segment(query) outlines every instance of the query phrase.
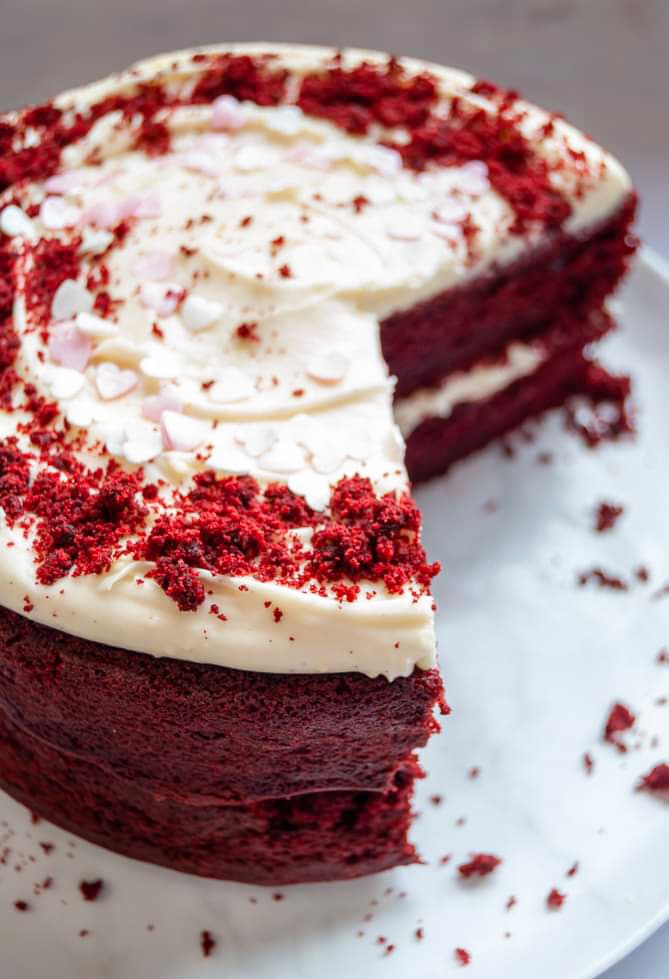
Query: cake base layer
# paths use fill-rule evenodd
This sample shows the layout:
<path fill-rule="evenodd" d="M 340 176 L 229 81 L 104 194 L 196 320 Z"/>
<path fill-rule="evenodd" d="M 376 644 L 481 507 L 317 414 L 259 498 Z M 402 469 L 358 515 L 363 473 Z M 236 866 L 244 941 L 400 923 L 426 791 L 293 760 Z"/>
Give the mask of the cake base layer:
<path fill-rule="evenodd" d="M 446 711 L 439 672 L 415 670 L 411 676 L 389 683 L 383 676 L 372 679 L 359 674 L 289 675 L 257 673 L 146 655 L 86 641 L 0 608 L 0 710 L 30 736 L 75 759 L 90 762 L 114 776 L 132 780 L 148 792 L 190 801 L 198 805 L 253 802 L 323 790 L 386 790 L 397 767 L 439 727 L 432 713 L 436 704 Z"/>
<path fill-rule="evenodd" d="M 416 389 L 436 384 L 449 373 L 468 369 L 485 357 L 503 348 L 512 340 L 527 340 L 543 334 L 560 315 L 574 324 L 587 320 L 592 311 L 599 310 L 626 270 L 637 243 L 630 229 L 636 210 L 636 196 L 631 193 L 623 206 L 603 224 L 582 236 L 556 235 L 530 258 L 482 276 L 387 318 L 381 325 L 382 350 L 391 374 L 397 377 L 396 397 L 404 397 Z"/>
<path fill-rule="evenodd" d="M 580 394 L 594 401 L 611 400 L 619 409 L 628 389 L 627 379 L 611 377 L 596 364 L 586 358 L 580 347 L 556 355 L 529 376 L 521 378 L 498 393 L 481 401 L 459 404 L 446 418 L 430 417 L 425 419 L 408 435 L 406 462 L 412 480 L 417 483 L 444 473 L 456 462 L 483 448 L 489 443 L 549 409 L 563 405 L 569 397 Z"/>
<path fill-rule="evenodd" d="M 0 787 L 37 814 L 86 839 L 127 856 L 201 876 L 273 886 L 293 883 L 347 879 L 418 861 L 417 854 L 406 838 L 411 816 L 410 802 L 414 778 L 421 773 L 413 761 L 396 772 L 386 792 L 323 792 L 238 806 L 192 803 L 152 792 L 132 778 L 126 779 L 47 744 L 10 721 L 6 714 L 0 711 Z"/>

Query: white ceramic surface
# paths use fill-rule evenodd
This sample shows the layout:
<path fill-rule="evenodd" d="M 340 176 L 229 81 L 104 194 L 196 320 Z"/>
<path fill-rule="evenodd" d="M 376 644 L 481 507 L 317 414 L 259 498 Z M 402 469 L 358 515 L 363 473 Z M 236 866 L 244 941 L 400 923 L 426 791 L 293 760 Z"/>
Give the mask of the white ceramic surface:
<path fill-rule="evenodd" d="M 657 665 L 656 654 L 669 643 L 669 596 L 655 601 L 652 596 L 669 578 L 669 438 L 666 405 L 666 366 L 669 361 L 669 280 L 649 255 L 638 265 L 620 300 L 623 329 L 606 344 L 606 363 L 633 372 L 640 434 L 631 442 L 586 450 L 556 414 L 541 424 L 532 443 L 515 436 L 516 455 L 508 460 L 495 446 L 419 492 L 430 552 L 447 566 L 437 585 L 442 661 L 453 712 L 423 758 L 429 775 L 419 789 L 415 836 L 427 864 L 346 884 L 284 888 L 279 902 L 270 890 L 198 880 L 129 861 L 72 838 L 48 824 L 31 825 L 27 812 L 5 796 L 0 797 L 0 843 L 11 850 L 0 870 L 0 976 L 4 979 L 310 979 L 429 978 L 459 974 L 453 949 L 464 946 L 473 957 L 465 975 L 485 979 L 589 979 L 604 970 L 669 916 L 667 805 L 633 788 L 639 776 L 669 757 L 669 708 L 655 703 L 669 692 L 669 665 Z M 621 698 L 640 715 L 626 755 L 601 742 L 602 727 L 611 704 Z M 629 580 L 642 563 L 651 570 L 651 580 L 623 593 L 576 585 L 577 573 L 598 565 Z M 457 878 L 456 865 L 478 850 L 498 853 L 505 862 L 491 878 L 463 885 Z M 611 533 L 594 533 L 593 510 L 601 500 L 623 503 L 626 512 Z M 98 877 L 107 885 L 98 902 L 84 903 L 77 882 Z M 544 899 L 554 885 L 568 896 L 561 911 L 547 911 Z M 207 928 L 218 941 L 212 957 L 202 958 L 199 935 Z M 586 750 L 594 757 L 594 773 L 586 775 L 581 761 Z M 32 888 L 50 874 L 53 886 L 35 895 Z M 17 913 L 14 900 L 29 900 L 31 910 Z M 543 451 L 554 454 L 550 465 L 537 461 Z M 46 840 L 56 845 L 48 856 L 38 844 Z M 580 864 L 575 877 L 564 876 L 575 860 Z M 519 901 L 510 911 L 504 907 L 511 894 Z M 472 765 L 481 768 L 477 779 L 467 776 Z M 389 955 L 379 935 L 396 947 Z"/>

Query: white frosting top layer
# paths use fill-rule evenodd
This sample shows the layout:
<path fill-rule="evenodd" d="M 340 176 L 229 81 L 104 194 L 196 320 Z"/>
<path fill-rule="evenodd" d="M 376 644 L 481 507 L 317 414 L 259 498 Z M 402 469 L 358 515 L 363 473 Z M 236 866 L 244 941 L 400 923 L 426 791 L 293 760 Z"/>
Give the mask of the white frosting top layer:
<path fill-rule="evenodd" d="M 380 131 L 361 138 L 303 113 L 293 104 L 265 108 L 225 96 L 210 105 L 182 106 L 160 114 L 171 134 L 171 150 L 154 158 L 134 148 L 136 127 L 116 111 L 102 116 L 84 139 L 63 150 L 63 172 L 28 190 L 26 202 L 40 205 L 36 218 L 12 204 L 0 212 L 0 230 L 12 237 L 27 271 L 36 240 L 82 233 L 82 274 L 62 284 L 53 300 L 48 346 L 27 320 L 21 288 L 15 303 L 15 325 L 22 339 L 17 371 L 60 407 L 63 416 L 89 443 L 102 442 L 124 468 L 143 465 L 149 481 L 161 480 L 166 497 L 205 468 L 221 474 L 250 474 L 262 484 L 284 482 L 318 511 L 327 507 L 331 487 L 346 475 L 368 476 L 378 493 L 406 490 L 402 442 L 392 416 L 392 387 L 380 350 L 378 320 L 501 263 L 512 261 L 541 242 L 540 230 L 511 234 L 512 208 L 491 186 L 483 162 L 409 172 L 396 152 L 379 145 Z M 198 611 L 182 612 L 146 574 L 151 565 L 120 556 L 107 574 L 65 578 L 52 587 L 36 585 L 31 539 L 0 523 L 0 597 L 4 605 L 24 614 L 28 595 L 32 618 L 88 639 L 160 655 L 267 672 L 332 672 L 352 670 L 392 678 L 436 661 L 430 595 L 391 594 L 374 582 L 373 598 L 341 603 L 332 596 L 256 580 L 203 573 L 209 599 Z M 548 116 L 529 106 L 523 129 L 549 163 L 570 158 L 567 147 L 585 154 L 578 167 L 557 168 L 551 177 L 574 207 L 565 229 L 576 233 L 611 214 L 629 191 L 628 177 L 617 163 L 568 125 L 558 122 L 550 139 L 541 135 Z M 188 91 L 204 68 L 186 52 L 145 61 L 127 73 L 61 96 L 56 103 L 69 114 L 156 78 L 174 93 Z M 86 267 L 111 244 L 113 226 L 129 216 L 131 231 L 105 254 L 109 292 L 118 305 L 102 319 L 92 311 L 93 296 L 86 287 Z M 294 46 L 240 45 L 214 49 L 253 54 L 271 51 L 294 77 L 321 68 L 332 51 Z M 408 72 L 431 70 L 439 81 L 444 105 L 456 94 L 491 110 L 489 101 L 466 92 L 473 80 L 464 73 L 406 60 Z M 0 437 L 16 434 L 21 412 L 0 413 Z M 344 65 L 386 57 L 370 52 L 345 52 Z M 474 251 L 469 249 L 462 223 L 469 216 L 478 228 Z M 398 411 L 405 432 L 412 427 L 406 400 Z M 219 605 L 227 620 L 208 614 L 210 602 Z M 268 602 L 283 609 L 278 623 L 268 611 Z M 95 452 L 81 448 L 82 461 L 95 464 Z"/>

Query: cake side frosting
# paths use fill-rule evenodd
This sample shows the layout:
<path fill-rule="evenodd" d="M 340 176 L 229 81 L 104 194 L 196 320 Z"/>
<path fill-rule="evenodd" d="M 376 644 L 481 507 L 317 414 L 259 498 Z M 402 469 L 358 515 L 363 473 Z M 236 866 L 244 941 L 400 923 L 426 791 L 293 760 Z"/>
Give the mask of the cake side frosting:
<path fill-rule="evenodd" d="M 564 123 L 514 100 L 514 138 L 526 154 L 526 175 L 509 179 L 498 160 L 444 147 L 430 130 L 463 102 L 470 112 L 497 119 L 505 97 L 460 72 L 367 52 L 346 52 L 339 61 L 327 49 L 243 45 L 161 56 L 105 81 L 62 96 L 33 117 L 7 116 L 18 179 L 6 177 L 0 217 L 0 258 L 12 280 L 12 299 L 0 436 L 5 440 L 0 496 L 7 518 L 0 527 L 0 592 L 4 605 L 78 636 L 145 652 L 269 672 L 360 672 L 392 678 L 434 664 L 433 609 L 417 514 L 408 499 L 402 441 L 392 416 L 392 385 L 380 352 L 378 319 L 525 254 L 558 227 L 575 234 L 605 219 L 624 199 L 630 183 L 618 163 Z M 389 93 L 379 120 L 341 98 L 341 85 L 369 87 L 369 77 L 341 82 L 364 61 Z M 84 528 L 71 527 L 61 514 L 64 506 Z"/>

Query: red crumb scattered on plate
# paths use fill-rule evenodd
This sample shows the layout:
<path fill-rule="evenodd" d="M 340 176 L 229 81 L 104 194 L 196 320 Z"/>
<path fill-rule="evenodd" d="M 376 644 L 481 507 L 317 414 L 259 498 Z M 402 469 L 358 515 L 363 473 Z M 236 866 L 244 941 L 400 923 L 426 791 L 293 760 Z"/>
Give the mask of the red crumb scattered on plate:
<path fill-rule="evenodd" d="M 606 721 L 604 731 L 603 737 L 605 741 L 613 745 L 621 752 L 626 752 L 627 748 L 621 741 L 619 735 L 623 732 L 628 730 L 634 726 L 636 719 L 635 714 L 624 704 L 618 702 L 613 705 Z"/>
<path fill-rule="evenodd" d="M 474 766 L 469 769 L 468 774 L 469 779 L 475 779 L 479 777 L 480 773 L 480 769 L 478 766 Z"/>
<path fill-rule="evenodd" d="M 505 906 L 507 910 L 510 910 L 518 903 L 515 895 L 511 895 L 507 900 Z"/>
<path fill-rule="evenodd" d="M 457 960 L 461 966 L 467 966 L 471 961 L 471 955 L 469 951 L 463 948 L 457 948 L 453 951 Z"/>
<path fill-rule="evenodd" d="M 430 802 L 435 806 L 440 806 L 443 801 L 443 796 L 439 794 L 435 794 L 430 796 Z"/>
<path fill-rule="evenodd" d="M 20 912 L 26 912 L 32 909 L 31 908 L 30 904 L 24 900 L 16 900 L 14 904 L 15 909 Z"/>
<path fill-rule="evenodd" d="M 613 528 L 624 511 L 624 506 L 607 502 L 601 502 L 598 507 L 596 513 L 595 528 L 596 532 L 601 533 L 614 529 Z"/>
<path fill-rule="evenodd" d="M 93 881 L 81 881 L 79 885 L 79 889 L 85 901 L 94 901 L 98 899 L 104 887 L 104 883 L 102 879 L 98 879 Z"/>
<path fill-rule="evenodd" d="M 272 895 L 272 899 L 276 902 L 284 901 L 284 897 L 283 893 L 277 892 L 276 892 Z"/>
<path fill-rule="evenodd" d="M 424 936 L 424 930 L 422 927 L 418 927 L 415 931 L 414 933 L 416 940 L 420 941 L 423 940 Z"/>
<path fill-rule="evenodd" d="M 622 578 L 612 575 L 600 568 L 593 568 L 587 571 L 579 573 L 577 579 L 579 587 L 583 587 L 591 581 L 595 582 L 599 587 L 617 591 L 628 591 L 628 585 Z"/>
<path fill-rule="evenodd" d="M 579 862 L 575 861 L 570 868 L 566 871 L 566 876 L 570 878 L 575 876 L 579 869 Z"/>
<path fill-rule="evenodd" d="M 468 879 L 475 876 L 480 877 L 486 876 L 493 872 L 502 863 L 502 859 L 493 854 L 483 853 L 476 853 L 471 856 L 470 861 L 462 864 L 458 867 L 458 871 L 461 877 Z"/>
<path fill-rule="evenodd" d="M 585 770 L 588 775 L 592 774 L 594 767 L 594 760 L 589 752 L 585 752 L 583 756 L 583 763 Z"/>
<path fill-rule="evenodd" d="M 200 940 L 202 955 L 206 958 L 211 955 L 216 946 L 216 941 L 208 930 L 203 930 L 200 936 Z"/>
<path fill-rule="evenodd" d="M 658 653 L 655 661 L 659 664 L 669 664 L 669 650 L 663 647 Z"/>
<path fill-rule="evenodd" d="M 669 792 L 669 764 L 664 763 L 660 763 L 652 769 L 649 773 L 642 777 L 637 787 L 640 790 L 644 790 L 654 792 Z"/>
<path fill-rule="evenodd" d="M 556 888 L 552 888 L 547 897 L 546 900 L 547 907 L 552 910 L 557 910 L 561 908 L 566 899 L 566 895 L 561 892 Z"/>

